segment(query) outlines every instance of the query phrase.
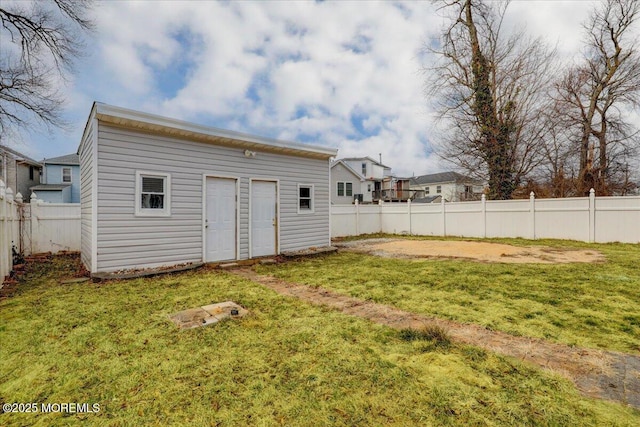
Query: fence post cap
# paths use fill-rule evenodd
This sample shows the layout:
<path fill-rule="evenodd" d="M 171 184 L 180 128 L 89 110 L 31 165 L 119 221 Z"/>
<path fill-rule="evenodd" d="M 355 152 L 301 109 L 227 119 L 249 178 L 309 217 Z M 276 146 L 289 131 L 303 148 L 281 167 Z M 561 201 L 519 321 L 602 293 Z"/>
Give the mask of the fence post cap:
<path fill-rule="evenodd" d="M 481 201 L 485 202 L 486 200 L 486 195 L 483 193 L 481 196 Z"/>
<path fill-rule="evenodd" d="M 356 198 L 354 202 L 354 203 L 356 206 L 359 205 L 359 199 Z"/>
<path fill-rule="evenodd" d="M 593 188 L 591 188 L 589 193 L 591 193 L 589 194 L 595 196 L 595 189 Z"/>
<path fill-rule="evenodd" d="M 10 188 L 6 188 L 6 199 L 9 201 L 13 201 L 14 199 L 13 190 Z"/>
<path fill-rule="evenodd" d="M 535 196 L 535 194 L 532 190 L 530 193 L 530 198 L 534 198 Z"/>
<path fill-rule="evenodd" d="M 23 196 L 19 191 L 15 196 L 15 200 L 18 202 L 22 203 L 23 201 Z"/>
<path fill-rule="evenodd" d="M 5 194 L 6 188 L 6 186 L 3 180 L 1 178 L 0 181 L 0 197 L 4 197 L 6 193 Z"/>
<path fill-rule="evenodd" d="M 37 201 L 37 194 L 34 192 L 32 192 L 30 198 L 30 199 L 32 202 Z"/>

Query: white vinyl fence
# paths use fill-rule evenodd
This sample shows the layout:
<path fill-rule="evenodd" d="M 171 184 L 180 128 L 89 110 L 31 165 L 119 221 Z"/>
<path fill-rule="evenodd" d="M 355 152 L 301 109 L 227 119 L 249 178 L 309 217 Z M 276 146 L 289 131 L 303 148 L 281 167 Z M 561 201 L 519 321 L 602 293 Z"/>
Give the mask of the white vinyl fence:
<path fill-rule="evenodd" d="M 24 255 L 43 252 L 80 251 L 80 204 L 63 204 L 45 203 L 32 194 L 31 203 L 23 203 L 22 195 L 19 193 L 14 196 L 11 188 L 6 188 L 4 182 L 0 179 L 0 281 L 12 271 L 13 253 L 13 248 Z"/>
<path fill-rule="evenodd" d="M 332 237 L 338 237 L 374 233 L 384 233 L 438 236 L 489 237 L 518 237 L 530 239 L 550 238 L 575 240 L 589 242 L 615 242 L 640 243 L 640 197 L 596 197 L 592 189 L 590 197 L 555 199 L 536 199 L 532 192 L 530 200 L 486 201 L 483 196 L 482 201 L 431 204 L 389 203 L 374 205 L 332 205 L 331 210 L 331 223 Z"/>
<path fill-rule="evenodd" d="M 12 246 L 19 240 L 19 229 L 18 202 L 14 201 L 13 192 L 10 188 L 5 188 L 4 182 L 0 179 L 0 284 L 5 276 L 7 276 L 12 269 Z"/>

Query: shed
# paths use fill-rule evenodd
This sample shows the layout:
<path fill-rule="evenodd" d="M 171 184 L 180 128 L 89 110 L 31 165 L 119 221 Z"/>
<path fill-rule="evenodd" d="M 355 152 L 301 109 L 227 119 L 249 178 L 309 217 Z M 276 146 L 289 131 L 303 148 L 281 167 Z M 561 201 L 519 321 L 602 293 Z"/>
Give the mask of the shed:
<path fill-rule="evenodd" d="M 338 154 L 335 149 L 261 137 L 210 127 L 94 102 L 79 146 L 81 189 L 81 254 L 83 263 L 91 273 L 166 267 L 180 264 L 247 259 L 330 245 L 330 158 Z"/>

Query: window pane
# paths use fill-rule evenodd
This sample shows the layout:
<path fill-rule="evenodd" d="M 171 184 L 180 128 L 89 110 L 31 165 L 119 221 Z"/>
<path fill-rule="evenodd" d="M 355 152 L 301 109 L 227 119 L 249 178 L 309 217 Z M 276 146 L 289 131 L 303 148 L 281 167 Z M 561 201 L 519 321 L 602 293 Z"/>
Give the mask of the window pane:
<path fill-rule="evenodd" d="M 71 169 L 69 168 L 63 168 L 62 171 L 62 181 L 65 182 L 71 182 Z"/>
<path fill-rule="evenodd" d="M 310 210 L 311 208 L 311 200 L 307 198 L 308 199 L 305 199 L 301 198 L 299 202 L 300 209 L 305 209 Z"/>
<path fill-rule="evenodd" d="M 301 198 L 310 198 L 311 195 L 310 194 L 311 188 L 309 187 L 300 187 L 299 190 L 299 194 Z"/>
<path fill-rule="evenodd" d="M 340 182 L 338 182 L 337 185 L 337 190 L 338 196 L 344 196 L 344 183 Z"/>
<path fill-rule="evenodd" d="M 141 194 L 141 208 L 146 209 L 164 209 L 164 195 L 160 194 Z"/>
<path fill-rule="evenodd" d="M 352 186 L 352 182 L 351 184 L 350 182 L 345 184 L 346 186 L 346 196 L 351 196 L 353 195 Z"/>
<path fill-rule="evenodd" d="M 142 176 L 142 193 L 164 193 L 164 178 L 148 177 Z"/>

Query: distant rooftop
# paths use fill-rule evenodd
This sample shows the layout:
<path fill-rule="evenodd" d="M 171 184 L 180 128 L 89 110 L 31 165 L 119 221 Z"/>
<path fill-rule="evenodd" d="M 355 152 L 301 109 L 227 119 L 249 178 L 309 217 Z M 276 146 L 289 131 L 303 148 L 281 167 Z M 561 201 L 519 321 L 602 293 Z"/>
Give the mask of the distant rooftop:
<path fill-rule="evenodd" d="M 3 151 L 9 153 L 15 158 L 19 161 L 23 161 L 23 162 L 38 166 L 41 166 L 41 163 L 15 150 L 4 145 L 0 145 L 0 151 Z"/>
<path fill-rule="evenodd" d="M 79 155 L 75 153 L 70 154 L 57 157 L 45 159 L 41 162 L 46 164 L 50 164 L 73 165 L 80 165 L 79 159 Z"/>
<path fill-rule="evenodd" d="M 366 156 L 367 157 L 354 157 L 338 159 L 338 160 L 349 161 L 357 161 L 368 160 L 372 162 L 377 165 L 381 166 L 382 167 L 391 169 L 390 167 L 383 164 L 378 161 L 377 161 L 370 157 Z"/>
<path fill-rule="evenodd" d="M 450 183 L 448 182 L 462 183 L 477 182 L 477 180 L 467 176 L 451 171 L 447 171 L 449 172 L 444 172 L 419 176 L 412 178 L 411 183 L 415 185 L 431 184 L 440 183 Z"/>

